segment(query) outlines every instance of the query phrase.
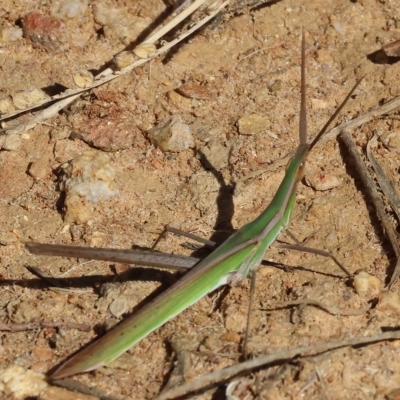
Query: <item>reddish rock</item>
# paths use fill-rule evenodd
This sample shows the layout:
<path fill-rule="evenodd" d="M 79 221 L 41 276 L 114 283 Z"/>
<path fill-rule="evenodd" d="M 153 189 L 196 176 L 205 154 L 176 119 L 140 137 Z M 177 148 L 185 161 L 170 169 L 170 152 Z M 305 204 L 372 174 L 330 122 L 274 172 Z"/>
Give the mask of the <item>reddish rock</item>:
<path fill-rule="evenodd" d="M 71 136 L 74 138 L 79 138 L 91 145 L 102 150 L 113 152 L 131 147 L 137 136 L 140 131 L 133 123 L 132 121 L 126 121 L 121 119 L 113 118 L 102 119 L 98 118 L 95 118 L 75 126 L 76 132 Z"/>
<path fill-rule="evenodd" d="M 67 42 L 66 31 L 65 25 L 59 19 L 44 15 L 36 10 L 26 15 L 23 21 L 23 31 L 24 37 L 30 41 L 35 48 L 44 49 L 48 51 L 56 52 L 62 50 Z"/>

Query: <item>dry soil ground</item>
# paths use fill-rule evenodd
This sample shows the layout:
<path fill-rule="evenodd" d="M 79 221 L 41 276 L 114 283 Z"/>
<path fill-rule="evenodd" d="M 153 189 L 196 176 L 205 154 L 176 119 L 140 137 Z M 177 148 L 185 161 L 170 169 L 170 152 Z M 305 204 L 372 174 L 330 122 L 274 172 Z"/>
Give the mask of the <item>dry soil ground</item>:
<path fill-rule="evenodd" d="M 97 261 L 82 265 L 75 259 L 33 257 L 24 249 L 23 240 L 57 243 L 113 247 L 150 246 L 167 223 L 208 238 L 226 235 L 258 215 L 268 205 L 284 174 L 286 164 L 297 145 L 298 126 L 301 28 L 305 27 L 307 44 L 308 112 L 310 133 L 315 135 L 356 80 L 368 74 L 340 117 L 338 122 L 358 116 L 400 94 L 399 64 L 376 63 L 367 56 L 400 37 L 400 18 L 397 0 L 284 0 L 265 6 L 233 12 L 208 25 L 169 54 L 87 94 L 51 120 L 23 134 L 19 142 L 0 152 L 0 319 L 5 323 L 26 323 L 32 321 L 62 321 L 91 324 L 91 331 L 50 328 L 0 334 L 0 369 L 16 366 L 44 373 L 94 338 L 105 324 L 116 322 L 109 305 L 118 305 L 116 313 L 129 312 L 162 284 L 169 285 L 173 279 L 166 273 L 147 274 L 142 268 L 114 282 L 116 275 L 129 270 L 132 266 Z M 55 8 L 55 3 L 30 0 L 3 0 L 0 4 L 0 26 L 3 30 L 0 46 L 0 91 L 7 96 L 32 87 L 57 89 L 56 85 L 73 86 L 72 72 L 82 69 L 100 70 L 168 8 L 163 1 L 94 0 L 70 19 Z M 375 298 L 359 296 L 331 261 L 314 255 L 272 249 L 267 258 L 295 269 L 262 268 L 258 278 L 252 315 L 250 349 L 253 355 L 340 338 L 370 335 L 398 325 L 398 314 L 373 310 L 357 316 L 334 315 L 312 306 L 277 308 L 274 304 L 308 298 L 347 312 L 371 306 Z M 75 378 L 118 399 L 145 399 L 156 395 L 169 381 L 178 352 L 187 356 L 182 380 L 189 380 L 237 362 L 246 321 L 249 281 L 225 292 L 212 293 L 141 342 L 108 367 Z M 333 251 L 351 272 L 364 270 L 386 282 L 393 266 L 393 254 L 347 152 L 336 139 L 316 148 L 308 159 L 306 180 L 299 186 L 295 215 L 290 229 L 305 245 Z M 394 398 L 393 391 L 400 387 L 400 342 L 393 341 L 357 348 L 348 348 L 266 369 L 241 379 L 237 398 L 290 399 L 373 399 Z M 121 120 L 130 127 L 132 141 L 127 147 L 107 154 L 115 175 L 114 185 L 120 194 L 96 204 L 87 222 L 78 223 L 64 219 L 63 194 L 59 186 L 59 166 L 85 152 L 104 153 L 81 140 L 68 137 L 78 124 L 86 124 L 91 118 Z M 190 126 L 196 147 L 179 152 L 164 152 L 151 144 L 145 132 L 173 114 Z M 57 16 L 65 23 L 63 37 L 52 42 L 49 49 L 18 37 L 22 19 L 33 10 Z M 375 120 L 352 133 L 362 153 L 373 134 L 399 133 L 399 122 L 394 116 Z M 399 158 L 395 146 L 387 148 L 380 141 L 375 150 L 378 159 L 385 162 L 398 185 Z M 70 278 L 68 291 L 49 288 L 25 268 L 34 265 L 54 277 Z M 247 135 L 238 130 L 238 120 L 257 114 L 262 116 L 262 131 Z M 181 244 L 184 240 L 169 235 L 158 248 L 166 252 L 190 254 Z M 305 182 L 323 176 L 339 180 L 337 188 L 319 192 Z M 188 98 L 175 91 L 185 83 L 204 87 L 204 98 Z M 224 398 L 223 390 L 199 394 L 200 399 Z M 9 387 L 3 396 L 19 398 Z M 214 169 L 199 158 L 200 149 Z M 79 278 L 92 276 L 97 279 L 84 281 Z"/>

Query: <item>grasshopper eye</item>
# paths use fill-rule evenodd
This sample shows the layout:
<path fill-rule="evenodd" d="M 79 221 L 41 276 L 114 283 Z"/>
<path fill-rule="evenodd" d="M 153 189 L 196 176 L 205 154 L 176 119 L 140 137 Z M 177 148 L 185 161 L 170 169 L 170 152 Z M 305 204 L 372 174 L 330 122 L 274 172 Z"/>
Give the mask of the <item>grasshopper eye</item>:
<path fill-rule="evenodd" d="M 295 157 L 295 156 L 291 157 L 288 161 L 285 169 L 286 172 L 294 159 Z M 305 166 L 305 161 L 302 161 L 299 166 L 298 169 L 299 170 L 304 170 Z"/>
<path fill-rule="evenodd" d="M 305 174 L 305 161 L 302 161 L 300 164 L 298 169 L 296 173 L 296 179 L 298 182 L 302 180 Z"/>

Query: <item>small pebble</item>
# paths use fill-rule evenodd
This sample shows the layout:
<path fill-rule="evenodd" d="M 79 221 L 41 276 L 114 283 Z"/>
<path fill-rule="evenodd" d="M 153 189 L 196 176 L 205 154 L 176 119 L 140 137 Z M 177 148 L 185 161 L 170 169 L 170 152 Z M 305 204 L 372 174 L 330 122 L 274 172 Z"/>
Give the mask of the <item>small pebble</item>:
<path fill-rule="evenodd" d="M 106 235 L 104 233 L 95 231 L 91 234 L 86 235 L 85 238 L 86 242 L 88 243 L 90 247 L 102 247 L 104 246 L 105 238 Z"/>
<path fill-rule="evenodd" d="M 270 121 L 268 117 L 260 114 L 251 114 L 243 117 L 238 120 L 238 126 L 239 134 L 246 135 L 254 135 L 258 133 L 262 132 L 270 128 Z"/>
<path fill-rule="evenodd" d="M 324 191 L 332 189 L 341 186 L 342 183 L 338 176 L 331 174 L 320 173 L 316 174 L 306 174 L 305 179 L 306 182 L 309 186 L 318 191 Z"/>
<path fill-rule="evenodd" d="M 23 29 L 24 37 L 30 41 L 35 48 L 42 49 L 53 52 L 61 51 L 63 48 L 62 44 L 67 44 L 68 40 L 65 25 L 59 20 L 53 17 L 45 15 L 37 11 L 33 11 L 24 17 L 23 22 Z"/>
<path fill-rule="evenodd" d="M 10 366 L 4 369 L 0 369 L 0 392 L 9 397 L 6 398 L 21 399 L 32 398 L 38 396 L 48 385 L 43 374 L 36 373 L 30 370 L 26 370 L 19 366 Z"/>
<path fill-rule="evenodd" d="M 103 26 L 112 22 L 118 19 L 118 9 L 116 8 L 111 7 L 105 2 L 94 2 L 92 6 L 93 8 L 93 16 L 96 23 L 101 25 Z"/>
<path fill-rule="evenodd" d="M 76 18 L 82 18 L 85 14 L 88 7 L 88 0 L 57 0 L 52 2 L 51 13 L 54 17 L 61 18 L 67 18 L 71 19 Z"/>
<path fill-rule="evenodd" d="M 75 132 L 71 136 L 71 138 L 79 138 L 92 146 L 100 149 L 104 151 L 113 152 L 131 147 L 136 139 L 141 132 L 133 122 L 131 119 L 111 118 L 92 118 L 92 119 L 74 125 Z"/>
<path fill-rule="evenodd" d="M 50 168 L 45 160 L 41 159 L 33 161 L 29 167 L 29 175 L 30 175 L 35 178 L 40 180 L 44 180 L 45 178 L 51 174 L 51 172 Z"/>
<path fill-rule="evenodd" d="M 9 27 L 3 27 L 0 31 L 0 42 L 5 43 L 16 41 L 20 39 L 22 39 L 23 33 L 22 29 L 17 27 L 11 26 Z"/>
<path fill-rule="evenodd" d="M 110 304 L 108 308 L 108 310 L 114 317 L 119 318 L 129 310 L 127 298 L 123 296 L 119 296 L 118 298 L 113 300 Z"/>
<path fill-rule="evenodd" d="M 394 292 L 381 292 L 379 296 L 379 300 L 377 305 L 376 306 L 376 310 L 378 311 L 400 315 L 400 298 L 398 293 Z"/>
<path fill-rule="evenodd" d="M 201 100 L 210 100 L 212 97 L 211 92 L 205 87 L 198 84 L 197 84 L 191 83 L 193 84 L 185 84 L 180 87 L 176 89 L 178 93 L 188 98 L 196 99 Z"/>
<path fill-rule="evenodd" d="M 110 158 L 105 153 L 90 151 L 82 154 L 62 166 L 65 174 L 61 186 L 66 194 L 65 205 L 66 209 L 66 213 L 64 218 L 66 222 L 80 224 L 88 222 L 92 217 L 98 202 L 107 200 L 120 194 L 114 187 L 115 175 L 115 171 L 111 164 Z"/>
<path fill-rule="evenodd" d="M 157 146 L 163 151 L 179 152 L 194 147 L 195 143 L 189 127 L 187 124 L 183 123 L 179 117 L 173 116 L 168 118 L 166 122 L 152 129 L 148 130 L 148 136 L 152 143 Z"/>
<path fill-rule="evenodd" d="M 238 333 L 230 331 L 228 331 L 220 337 L 221 340 L 231 342 L 238 344 L 241 342 L 241 337 Z"/>
<path fill-rule="evenodd" d="M 383 285 L 381 281 L 376 277 L 361 270 L 354 278 L 354 287 L 358 295 L 363 298 L 369 299 L 376 298 L 379 294 Z"/>
<path fill-rule="evenodd" d="M 19 149 L 21 147 L 22 141 L 21 135 L 17 133 L 11 133 L 6 135 L 3 142 L 0 147 L 5 150 L 11 151 L 15 151 Z"/>
<path fill-rule="evenodd" d="M 400 152 L 400 131 L 387 131 L 389 132 L 384 132 L 379 138 L 386 148 L 391 151 Z"/>
<path fill-rule="evenodd" d="M 279 79 L 278 79 L 274 81 L 273 84 L 268 87 L 269 90 L 271 94 L 275 94 L 279 91 L 281 90 L 282 85 L 282 81 Z"/>
<path fill-rule="evenodd" d="M 53 353 L 52 349 L 48 348 L 41 347 L 35 346 L 31 352 L 31 355 L 36 359 L 41 361 L 45 361 L 50 359 L 53 357 Z"/>
<path fill-rule="evenodd" d="M 186 111 L 192 110 L 193 106 L 193 101 L 190 99 L 180 94 L 173 90 L 172 90 L 168 92 L 167 97 L 172 106 L 179 108 L 177 109 L 182 110 L 188 110 Z"/>

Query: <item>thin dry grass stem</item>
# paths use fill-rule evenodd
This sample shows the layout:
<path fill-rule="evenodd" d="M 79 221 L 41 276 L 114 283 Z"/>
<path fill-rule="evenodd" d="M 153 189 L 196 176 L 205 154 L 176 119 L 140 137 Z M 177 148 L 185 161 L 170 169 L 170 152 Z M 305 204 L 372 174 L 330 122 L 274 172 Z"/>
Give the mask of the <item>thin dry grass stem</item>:
<path fill-rule="evenodd" d="M 297 347 L 287 350 L 278 351 L 272 354 L 262 356 L 206 375 L 193 381 L 187 383 L 183 385 L 162 393 L 154 398 L 157 400 L 164 400 L 177 398 L 196 391 L 209 389 L 220 383 L 228 380 L 237 375 L 246 373 L 257 368 L 265 367 L 269 364 L 279 362 L 284 362 L 296 358 L 314 356 L 321 353 L 344 347 L 365 345 L 388 340 L 400 340 L 400 331 L 392 331 L 364 337 L 360 337 L 348 339 L 330 341 L 310 346 L 303 346 Z"/>
<path fill-rule="evenodd" d="M 5 331 L 16 332 L 30 330 L 34 330 L 40 328 L 57 328 L 72 329 L 76 329 L 82 331 L 89 332 L 91 329 L 90 325 L 86 324 L 80 324 L 71 322 L 43 321 L 35 321 L 37 322 L 32 322 L 20 324 L 6 324 L 0 323 L 0 331 Z"/>
<path fill-rule="evenodd" d="M 360 126 L 380 116 L 391 112 L 400 106 L 400 96 L 398 96 L 393 99 L 389 101 L 381 106 L 374 109 L 360 116 L 349 121 L 343 123 L 337 126 L 331 130 L 318 142 L 317 146 L 326 143 L 331 140 L 335 138 L 344 131 L 349 131 L 355 129 Z"/>
<path fill-rule="evenodd" d="M 47 108 L 38 112 L 27 120 L 23 122 L 8 121 L 2 123 L 3 131 L 21 134 L 41 123 L 58 113 L 62 109 L 75 100 L 83 93 L 89 90 L 102 85 L 118 77 L 126 74 L 164 53 L 192 34 L 213 18 L 225 7 L 227 6 L 230 0 L 227 0 L 221 3 L 214 3 L 208 14 L 186 31 L 170 42 L 164 44 L 147 58 L 138 59 L 126 67 L 119 70 L 114 70 L 109 67 L 94 77 L 93 83 L 85 88 L 69 89 L 57 95 L 53 96 L 35 104 L 34 106 L 5 115 L 0 118 L 0 122 L 6 120 L 26 112 L 32 109 L 37 108 L 51 102 L 56 102 Z M 153 43 L 172 29 L 189 15 L 188 10 L 192 13 L 206 1 L 204 0 L 196 0 L 196 1 L 167 24 L 167 25 L 148 37 L 145 42 L 137 46 L 136 49 L 146 44 Z"/>
<path fill-rule="evenodd" d="M 78 294 L 87 293 L 93 293 L 93 289 L 83 289 L 73 288 L 75 289 L 64 288 L 64 285 L 60 279 L 52 277 L 52 276 L 44 272 L 40 269 L 36 267 L 30 266 L 26 267 L 30 272 L 38 277 L 50 285 L 50 289 L 57 292 L 62 293 L 80 293 Z"/>
<path fill-rule="evenodd" d="M 51 384 L 67 390 L 69 392 L 62 392 L 63 397 L 61 398 L 64 400 L 115 400 L 119 400 L 122 398 L 118 398 L 118 399 L 107 394 L 102 390 L 97 387 L 87 385 L 82 382 L 69 378 L 63 378 L 65 379 L 52 380 Z M 60 392 L 54 392 L 57 393 L 57 397 L 52 393 L 52 395 L 45 397 L 51 399 L 61 399 Z"/>
<path fill-rule="evenodd" d="M 83 262 L 75 265 L 68 269 L 67 271 L 60 275 L 60 277 L 63 277 L 69 274 L 75 269 L 87 264 L 91 263 L 95 260 L 88 260 L 90 261 Z"/>
<path fill-rule="evenodd" d="M 396 256 L 396 266 L 391 278 L 389 285 L 389 288 L 400 275 L 400 249 L 397 240 L 397 235 L 385 210 L 385 207 L 377 189 L 376 184 L 370 175 L 360 155 L 359 154 L 352 138 L 345 130 L 341 135 L 341 138 L 347 147 L 349 152 L 352 156 L 365 188 L 369 195 L 373 203 L 382 225 L 383 229 L 391 243 Z"/>
<path fill-rule="evenodd" d="M 196 0 L 185 9 L 184 9 L 170 21 L 164 26 L 158 28 L 144 40 L 144 43 L 149 43 L 153 44 L 171 30 L 175 27 L 186 18 L 197 10 L 206 0 Z"/>
<path fill-rule="evenodd" d="M 377 180 L 382 191 L 386 197 L 398 219 L 400 222 L 400 199 L 394 186 L 392 180 L 388 179 L 385 173 L 385 170 L 388 171 L 388 169 L 380 165 L 375 158 L 372 152 L 372 144 L 377 141 L 377 135 L 374 136 L 368 143 L 366 148 L 367 156 L 375 172 Z M 381 162 L 384 163 L 384 158 Z"/>
<path fill-rule="evenodd" d="M 269 310 L 274 309 L 281 308 L 285 308 L 302 305 L 303 306 L 313 306 L 325 311 L 332 315 L 337 316 L 353 316 L 362 315 L 371 310 L 370 306 L 365 308 L 359 309 L 353 309 L 344 311 L 337 308 L 320 302 L 315 300 L 309 299 L 300 299 L 298 300 L 278 302 L 267 302 L 263 307 L 267 306 Z"/>
<path fill-rule="evenodd" d="M 376 140 L 376 135 L 367 143 L 367 156 L 374 170 L 379 185 L 382 191 L 386 197 L 397 217 L 400 221 L 400 200 L 396 190 L 392 183 L 386 176 L 384 170 L 374 157 L 371 150 L 371 143 Z M 388 285 L 390 289 L 400 275 L 400 248 L 397 240 L 394 240 L 397 236 L 393 227 L 388 230 L 393 230 L 393 235 L 390 231 L 388 234 L 394 251 L 397 259 L 395 267 L 392 276 Z M 384 230 L 387 231 L 385 224 L 384 226 Z"/>

